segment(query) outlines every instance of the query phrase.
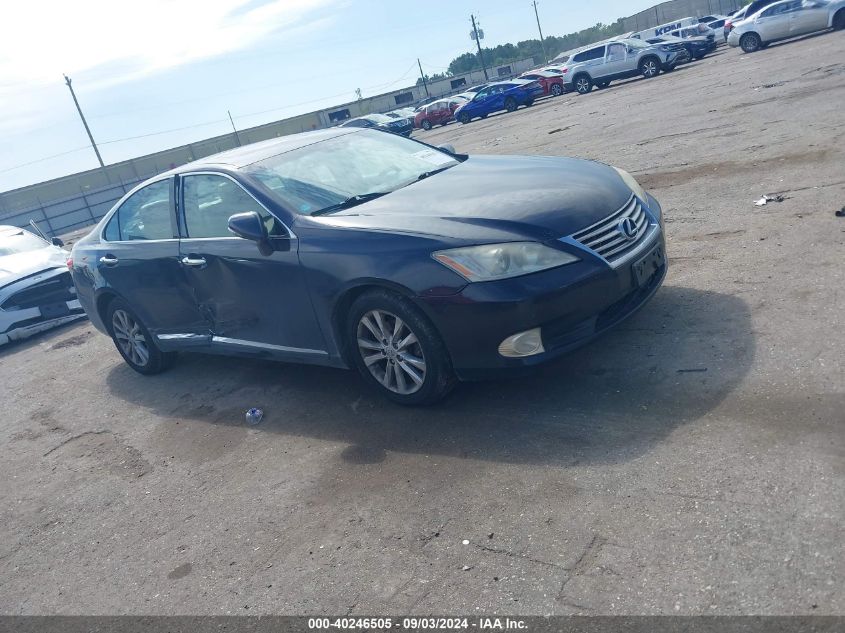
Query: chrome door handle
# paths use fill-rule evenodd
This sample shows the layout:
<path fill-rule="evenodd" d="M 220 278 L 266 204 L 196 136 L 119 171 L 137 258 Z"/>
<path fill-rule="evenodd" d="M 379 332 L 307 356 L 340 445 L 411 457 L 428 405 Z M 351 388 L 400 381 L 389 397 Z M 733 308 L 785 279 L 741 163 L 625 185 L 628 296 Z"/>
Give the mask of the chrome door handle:
<path fill-rule="evenodd" d="M 199 258 L 186 256 L 181 259 L 181 263 L 186 266 L 196 267 L 200 267 L 205 266 L 207 262 L 204 258 L 200 257 Z"/>
<path fill-rule="evenodd" d="M 117 258 L 112 255 L 105 255 L 99 258 L 99 263 L 100 263 L 106 266 L 114 266 L 119 262 L 118 258 Z"/>

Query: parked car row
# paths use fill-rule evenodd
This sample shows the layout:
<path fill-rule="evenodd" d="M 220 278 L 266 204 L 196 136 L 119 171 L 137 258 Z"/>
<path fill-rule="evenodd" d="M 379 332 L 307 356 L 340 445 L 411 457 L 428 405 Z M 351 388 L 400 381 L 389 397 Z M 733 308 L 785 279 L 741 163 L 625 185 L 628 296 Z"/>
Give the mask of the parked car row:
<path fill-rule="evenodd" d="M 828 29 L 840 30 L 845 29 L 845 0 L 782 0 L 775 2 L 769 2 L 753 13 L 749 12 L 755 3 L 751 4 L 740 20 L 733 18 L 727 40 L 728 46 L 739 47 L 746 53 L 751 53 L 767 47 L 771 43 Z"/>

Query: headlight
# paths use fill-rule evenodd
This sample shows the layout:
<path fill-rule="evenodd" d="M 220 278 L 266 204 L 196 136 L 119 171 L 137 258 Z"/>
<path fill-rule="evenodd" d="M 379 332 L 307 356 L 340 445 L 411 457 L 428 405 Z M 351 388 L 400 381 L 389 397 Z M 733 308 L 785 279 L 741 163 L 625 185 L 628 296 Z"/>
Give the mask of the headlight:
<path fill-rule="evenodd" d="M 617 172 L 625 183 L 632 191 L 635 195 L 643 201 L 647 201 L 646 193 L 633 176 L 624 170 L 614 167 Z"/>
<path fill-rule="evenodd" d="M 568 253 L 551 248 L 535 242 L 515 242 L 450 249 L 433 253 L 433 258 L 472 282 L 488 281 L 519 276 L 576 262 L 580 259 Z"/>

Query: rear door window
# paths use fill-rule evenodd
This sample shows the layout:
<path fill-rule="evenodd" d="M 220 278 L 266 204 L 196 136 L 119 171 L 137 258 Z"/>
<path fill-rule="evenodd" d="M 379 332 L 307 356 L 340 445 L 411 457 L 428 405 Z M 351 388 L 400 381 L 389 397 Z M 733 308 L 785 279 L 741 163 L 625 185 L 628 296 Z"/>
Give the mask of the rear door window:
<path fill-rule="evenodd" d="M 128 241 L 174 239 L 174 214 L 172 186 L 173 179 L 169 178 L 151 184 L 135 192 L 120 206 L 106 226 L 103 236 L 106 241 Z"/>

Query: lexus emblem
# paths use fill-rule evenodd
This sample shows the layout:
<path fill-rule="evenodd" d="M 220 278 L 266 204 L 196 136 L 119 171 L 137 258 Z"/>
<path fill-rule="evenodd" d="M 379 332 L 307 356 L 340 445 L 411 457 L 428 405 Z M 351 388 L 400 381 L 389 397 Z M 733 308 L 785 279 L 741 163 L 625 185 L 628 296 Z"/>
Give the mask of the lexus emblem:
<path fill-rule="evenodd" d="M 622 219 L 617 226 L 618 231 L 629 241 L 636 240 L 639 230 L 635 222 L 629 217 Z"/>

